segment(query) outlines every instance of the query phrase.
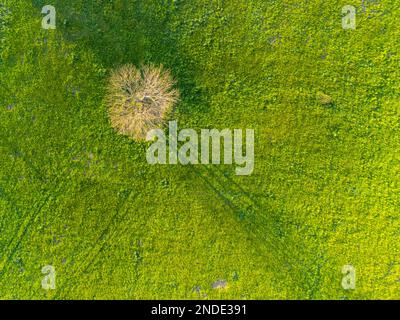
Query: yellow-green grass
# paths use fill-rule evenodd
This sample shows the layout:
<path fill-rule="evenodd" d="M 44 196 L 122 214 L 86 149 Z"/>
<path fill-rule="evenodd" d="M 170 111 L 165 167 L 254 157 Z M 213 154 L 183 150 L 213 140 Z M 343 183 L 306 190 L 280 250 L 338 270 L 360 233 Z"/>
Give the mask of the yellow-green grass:
<path fill-rule="evenodd" d="M 79 299 L 187 299 L 278 299 L 359 299 L 400 297 L 399 148 L 399 1 L 366 1 L 365 13 L 359 2 L 356 30 L 342 30 L 341 9 L 347 1 L 314 1 L 308 4 L 289 1 L 155 1 L 52 1 L 57 10 L 57 30 L 41 30 L 41 1 L 4 0 L 13 13 L 1 31 L 0 94 L 0 298 Z M 118 135 L 110 126 L 105 101 L 107 80 L 111 71 L 122 64 L 144 62 L 164 65 L 171 70 L 181 92 L 181 101 L 170 118 L 179 120 L 179 128 L 254 128 L 256 133 L 255 170 L 251 176 L 236 177 L 232 166 L 149 166 L 145 159 L 146 145 Z M 41 289 L 41 267 L 52 264 L 57 271 L 56 290 Z M 356 268 L 356 290 L 343 290 L 341 269 L 347 263 Z M 211 284 L 218 280 L 227 280 L 228 288 L 215 290 Z M 332 98 L 332 103 L 325 104 L 316 99 L 320 92 Z"/>

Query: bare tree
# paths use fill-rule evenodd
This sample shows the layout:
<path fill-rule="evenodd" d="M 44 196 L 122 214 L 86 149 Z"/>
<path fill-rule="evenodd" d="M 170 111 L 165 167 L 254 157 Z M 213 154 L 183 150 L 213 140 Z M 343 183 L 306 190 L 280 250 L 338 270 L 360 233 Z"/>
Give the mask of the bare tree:
<path fill-rule="evenodd" d="M 148 65 L 143 66 L 139 69 L 130 63 L 121 67 L 112 73 L 109 84 L 108 89 L 107 101 L 109 105 L 109 113 L 112 125 L 118 132 L 139 141 L 144 140 L 148 131 L 160 127 L 164 120 L 166 115 L 172 108 L 179 99 L 179 91 L 174 88 L 175 83 L 169 71 L 160 66 Z"/>

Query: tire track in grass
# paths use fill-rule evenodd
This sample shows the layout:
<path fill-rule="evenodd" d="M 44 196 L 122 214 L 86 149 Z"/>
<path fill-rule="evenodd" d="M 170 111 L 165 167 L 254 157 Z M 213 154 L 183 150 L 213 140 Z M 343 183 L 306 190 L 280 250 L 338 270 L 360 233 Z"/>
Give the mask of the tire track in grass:
<path fill-rule="evenodd" d="M 310 273 L 310 269 L 309 264 L 301 263 L 305 265 L 299 265 L 298 259 L 292 257 L 292 252 L 287 252 L 287 248 L 291 247 L 296 249 L 297 256 L 301 256 L 299 253 L 301 249 L 294 239 L 289 238 L 290 234 L 284 233 L 280 229 L 283 225 L 278 225 L 279 231 L 274 227 L 274 223 L 279 223 L 278 217 L 275 215 L 269 218 L 264 216 L 262 213 L 265 209 L 250 193 L 246 191 L 236 182 L 228 176 L 217 166 L 212 168 L 206 165 L 199 166 L 204 169 L 200 170 L 198 165 L 189 165 L 189 168 L 201 179 L 208 189 L 212 191 L 224 204 L 227 207 L 231 210 L 239 220 L 246 223 L 245 229 L 255 242 L 259 243 L 262 238 L 266 246 L 267 252 L 272 251 L 268 249 L 273 248 L 274 252 L 273 256 L 274 260 L 279 259 L 280 260 L 278 268 L 284 268 L 285 273 L 290 277 L 292 283 L 295 286 L 300 283 L 298 276 L 293 273 L 293 268 L 300 268 L 299 273 Z M 236 196 L 238 194 L 245 197 L 246 201 L 239 197 L 235 200 L 228 196 L 232 194 Z M 255 248 L 260 255 L 265 255 L 265 250 L 256 246 Z M 311 291 L 306 287 L 302 287 L 302 293 Z M 306 283 L 312 283 L 313 278 L 308 278 Z M 251 204 L 252 212 L 248 214 L 249 208 Z M 279 272 L 279 276 L 283 276 L 283 272 Z M 267 227 L 260 229 L 260 225 Z M 267 236 L 272 234 L 272 238 Z"/>
<path fill-rule="evenodd" d="M 119 213 L 123 210 L 128 199 L 130 199 L 133 191 L 131 188 L 128 195 L 124 196 L 115 213 L 111 219 L 107 227 L 103 230 L 101 234 L 98 238 L 96 242 L 97 244 L 92 252 L 95 252 L 85 259 L 83 260 L 87 261 L 86 265 L 83 265 L 79 272 L 86 273 L 88 269 L 95 260 L 100 253 L 104 249 L 104 245 L 108 243 L 113 238 L 112 235 L 117 231 L 113 230 L 110 230 L 112 225 L 114 225 L 115 221 L 119 218 L 121 219 L 125 218 L 127 214 L 127 210 L 122 214 Z M 136 193 L 135 196 L 139 196 Z"/>
<path fill-rule="evenodd" d="M 18 151 L 16 147 L 11 143 L 9 142 L 7 138 L 2 137 L 5 146 L 10 150 L 11 150 L 11 154 L 16 155 L 25 163 L 26 167 L 32 171 L 33 173 L 33 177 L 43 182 L 43 180 L 40 173 L 36 167 L 24 156 L 22 152 Z M 13 236 L 10 240 L 5 246 L 5 248 L 9 248 L 14 241 L 15 241 L 16 234 L 15 232 Z M 14 204 L 14 206 L 13 206 L 17 212 L 19 219 L 23 218 L 23 214 L 21 210 Z M 18 221 L 18 223 L 17 230 L 21 230 L 21 225 L 23 225 L 23 221 Z M 4 195 L 2 197 L 3 199 L 5 194 L 4 190 L 0 190 L 0 195 Z M 4 267 L 3 266 L 4 262 L 0 262 L 0 270 Z M 8 195 L 8 202 L 10 203 L 14 203 Z M 1 277 L 1 275 L 3 271 L 0 271 L 0 275 Z M 15 161 L 14 163 L 14 168 L 15 166 Z M 10 259 L 6 259 L 7 261 Z"/>
<path fill-rule="evenodd" d="M 101 233 L 96 242 L 97 245 L 90 252 L 83 260 L 82 258 L 83 263 L 79 267 L 78 269 L 74 271 L 74 277 L 79 278 L 79 275 L 83 275 L 87 273 L 89 269 L 96 260 L 107 244 L 111 243 L 112 240 L 116 238 L 117 234 L 125 232 L 123 231 L 110 230 L 115 221 L 119 218 L 123 220 L 127 213 L 127 209 L 121 216 L 120 212 L 124 209 L 126 201 L 132 198 L 132 194 L 133 190 L 130 189 L 129 193 L 126 197 L 122 199 L 122 203 L 118 207 L 117 212 L 113 216 L 110 221 L 108 225 Z M 199 170 L 192 166 L 193 171 L 200 177 L 215 194 L 217 194 L 220 199 L 224 201 L 225 205 L 229 207 L 232 211 L 236 213 L 241 212 L 241 209 L 235 204 L 227 198 L 206 178 L 206 176 L 201 174 Z M 59 292 L 53 297 L 56 299 L 61 297 L 61 292 Z M 247 194 L 240 186 L 236 186 L 240 189 Z M 139 196 L 136 193 L 135 196 Z M 128 229 L 126 227 L 124 230 Z"/>
<path fill-rule="evenodd" d="M 19 248 L 22 242 L 28 231 L 34 222 L 38 218 L 40 213 L 45 206 L 48 202 L 51 197 L 53 198 L 55 194 L 59 194 L 65 182 L 56 181 L 61 175 L 54 179 L 53 184 L 55 184 L 55 187 L 50 189 L 43 195 L 41 203 L 36 207 L 36 210 L 32 210 L 31 212 L 20 224 L 17 229 L 14 236 L 9 243 L 6 248 L 7 248 L 5 253 L 6 259 L 3 259 L 0 264 L 0 279 L 3 274 L 8 270 L 7 268 L 15 253 Z M 66 181 L 67 179 L 62 180 Z"/>
<path fill-rule="evenodd" d="M 7 258 L 0 260 L 0 278 L 4 275 L 7 270 L 7 267 L 28 231 L 33 222 L 37 219 L 41 211 L 51 197 L 54 197 L 54 194 L 58 194 L 65 183 L 68 179 L 64 177 L 64 173 L 68 170 L 67 166 L 60 174 L 56 176 L 50 184 L 46 183 L 44 185 L 49 185 L 48 190 L 44 193 L 42 197 L 42 201 L 38 201 L 39 205 L 26 216 L 22 222 L 20 222 L 14 235 L 7 245 L 3 257 Z M 21 156 L 21 158 L 27 166 L 33 173 L 34 178 L 41 182 L 45 182 L 40 172 L 27 157 L 23 155 L 23 153 L 18 150 L 6 139 L 7 145 L 12 152 L 18 152 Z M 62 176 L 64 179 L 60 182 Z"/>
<path fill-rule="evenodd" d="M 45 187 L 47 190 L 41 198 L 45 198 L 44 204 L 38 206 L 41 208 L 44 206 L 48 199 L 51 195 L 52 189 L 55 189 L 58 193 L 61 186 L 69 178 L 64 176 L 65 172 L 70 168 L 66 167 L 65 166 L 64 170 L 55 177 L 51 183 L 47 182 L 43 175 L 38 168 L 33 163 L 23 152 L 19 150 L 15 144 L 10 141 L 8 136 L 1 135 L 3 145 L 8 149 L 9 153 L 13 155 L 18 157 L 18 159 L 22 160 L 31 173 L 33 178 L 37 180 L 42 185 L 38 185 L 38 187 Z M 2 126 L 0 132 L 6 132 Z M 62 176 L 64 178 L 60 184 L 60 181 Z"/>
<path fill-rule="evenodd" d="M 2 260 L 0 264 L 0 277 L 7 271 L 7 267 L 9 263 L 13 257 L 15 253 L 19 248 L 21 243 L 29 228 L 35 219 L 35 218 L 41 210 L 46 204 L 50 196 L 51 195 L 47 195 L 42 203 L 39 207 L 35 213 L 35 211 L 29 216 L 25 219 L 23 223 L 19 226 L 17 231 L 12 239 L 8 245 L 5 253 L 6 259 Z M 14 244 L 15 241 L 15 246 Z"/>
<path fill-rule="evenodd" d="M 318 263 L 313 260 L 300 261 L 308 252 L 304 252 L 301 243 L 296 243 L 289 233 L 278 234 L 274 227 L 274 224 L 278 217 L 273 215 L 270 220 L 262 214 L 263 209 L 257 201 L 253 201 L 252 197 L 240 186 L 230 178 L 224 175 L 221 169 L 212 169 L 206 166 L 202 167 L 206 170 L 202 171 L 194 166 L 190 166 L 196 175 L 200 177 L 209 189 L 216 194 L 217 198 L 221 199 L 228 208 L 242 221 L 248 223 L 245 227 L 254 240 L 259 242 L 262 238 L 265 242 L 267 250 L 271 248 L 275 251 L 274 258 L 279 260 L 278 267 L 284 270 L 289 277 L 295 289 L 300 289 L 300 296 L 314 297 L 318 285 L 320 271 L 326 261 Z M 248 204 L 240 199 L 236 201 L 226 196 L 226 194 L 236 194 L 243 193 L 246 197 L 254 205 L 255 209 L 249 216 L 246 212 Z M 265 255 L 264 250 L 258 247 L 256 249 L 260 254 Z M 315 252 L 313 257 L 319 258 L 322 252 Z M 295 248 L 294 252 L 288 252 L 288 248 Z M 306 275 L 305 281 L 300 277 Z M 260 225 L 267 227 L 260 229 Z M 279 274 L 280 277 L 282 272 L 274 272 Z M 268 237 L 269 233 L 273 237 Z M 217 182 L 217 186 L 213 182 Z M 316 267 L 316 270 L 312 267 Z"/>
<path fill-rule="evenodd" d="M 228 206 L 239 220 L 249 222 L 252 226 L 256 226 L 256 222 L 252 221 L 246 220 L 247 216 L 244 214 L 246 211 L 245 207 L 249 205 L 243 202 L 235 203 L 233 200 L 226 196 L 227 193 L 239 193 L 232 188 L 228 189 L 229 184 L 223 181 L 216 175 L 215 170 L 205 167 L 205 172 L 202 173 L 200 170 L 192 166 L 193 171 L 202 179 L 209 189 L 210 189 L 223 201 L 226 206 Z M 285 249 L 272 243 L 271 244 L 275 249 L 280 251 Z M 266 225 L 271 224 L 266 217 L 264 221 Z M 208 177 L 207 173 L 210 173 L 214 179 L 212 180 Z M 219 184 L 216 186 L 211 182 L 215 181 Z M 243 189 L 239 186 L 237 186 L 241 193 Z M 262 210 L 261 206 L 256 208 L 260 211 Z M 222 177 L 230 180 L 222 174 L 221 178 Z M 221 189 L 225 189 L 222 192 Z M 256 229 L 260 229 L 258 226 Z M 232 183 L 236 184 L 235 182 Z"/>

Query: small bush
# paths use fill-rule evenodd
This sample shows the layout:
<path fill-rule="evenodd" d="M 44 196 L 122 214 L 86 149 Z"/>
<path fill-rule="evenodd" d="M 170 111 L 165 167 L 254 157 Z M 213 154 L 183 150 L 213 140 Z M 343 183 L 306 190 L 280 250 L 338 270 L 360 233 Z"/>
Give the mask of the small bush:
<path fill-rule="evenodd" d="M 158 67 L 151 65 L 138 68 L 131 64 L 128 64 L 121 67 L 112 73 L 109 84 L 108 89 L 107 101 L 109 106 L 109 114 L 112 126 L 120 133 L 128 136 L 138 141 L 144 140 L 148 131 L 160 127 L 164 120 L 165 116 L 179 99 L 179 91 L 173 88 L 175 83 L 169 71 L 164 70 L 162 66 Z"/>
<path fill-rule="evenodd" d="M 317 99 L 320 104 L 324 105 L 328 105 L 333 103 L 333 98 L 328 95 L 321 92 L 318 92 L 317 95 Z"/>

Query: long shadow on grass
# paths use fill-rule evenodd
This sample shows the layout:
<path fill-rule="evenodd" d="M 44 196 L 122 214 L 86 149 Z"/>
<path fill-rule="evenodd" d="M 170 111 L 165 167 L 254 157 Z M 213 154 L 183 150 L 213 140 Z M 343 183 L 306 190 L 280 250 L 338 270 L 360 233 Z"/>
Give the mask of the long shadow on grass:
<path fill-rule="evenodd" d="M 179 84 L 185 108 L 177 111 L 189 114 L 193 111 L 207 112 L 207 93 L 198 90 L 192 80 L 196 69 L 190 67 L 190 61 L 182 54 L 177 46 L 180 31 L 172 31 L 168 23 L 170 16 L 179 14 L 179 8 L 171 8 L 171 1 L 132 1 L 122 0 L 113 6 L 108 4 L 104 1 L 75 1 L 67 4 L 62 0 L 54 1 L 54 5 L 57 9 L 58 22 L 65 38 L 91 50 L 106 68 L 111 69 L 128 62 L 138 64 L 142 62 L 162 63 L 167 67 L 172 69 L 173 73 L 179 80 Z M 225 205 L 237 218 L 239 223 L 243 223 L 246 231 L 259 244 L 265 245 L 265 249 L 256 248 L 262 254 L 262 250 L 273 251 L 277 261 L 266 261 L 267 264 L 275 265 L 279 277 L 286 280 L 285 284 L 297 288 L 298 297 L 314 297 L 318 287 L 319 257 L 315 253 L 315 261 L 304 261 L 304 257 L 311 256 L 308 249 L 295 242 L 293 237 L 280 221 L 278 216 L 265 217 L 265 213 L 273 211 L 267 205 L 261 204 L 259 200 L 228 176 L 223 173 L 218 167 L 197 167 L 191 166 L 192 170 L 204 183 Z M 94 253 L 80 270 L 86 270 L 98 253 Z M 32 1 L 39 8 L 42 1 Z M 240 197 L 231 198 L 231 194 L 239 194 Z M 292 284 L 287 283 L 287 279 L 291 279 Z M 292 252 L 288 252 L 287 248 L 292 248 Z"/>

